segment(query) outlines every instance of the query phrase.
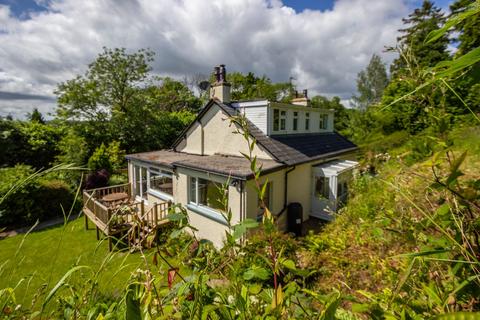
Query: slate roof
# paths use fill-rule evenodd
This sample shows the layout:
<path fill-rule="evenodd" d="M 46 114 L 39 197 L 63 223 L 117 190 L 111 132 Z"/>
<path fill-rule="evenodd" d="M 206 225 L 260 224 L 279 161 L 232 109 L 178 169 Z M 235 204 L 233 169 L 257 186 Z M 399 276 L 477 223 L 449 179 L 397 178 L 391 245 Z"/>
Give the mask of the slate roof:
<path fill-rule="evenodd" d="M 257 144 L 261 146 L 279 162 L 289 165 L 295 165 L 319 159 L 357 150 L 358 148 L 355 144 L 336 132 L 299 134 L 283 135 L 277 135 L 267 136 L 257 127 L 247 119 L 247 123 L 249 132 L 256 140 Z M 238 115 L 236 109 L 215 99 L 214 102 L 229 115 L 232 116 Z"/>
<path fill-rule="evenodd" d="M 212 155 L 199 155 L 173 151 L 174 150 L 161 150 L 157 151 L 126 155 L 126 158 L 151 164 L 155 164 L 172 169 L 176 167 L 190 168 L 196 170 L 206 171 L 244 180 L 254 177 L 250 169 L 250 162 L 243 157 L 222 155 L 218 154 Z M 262 173 L 264 174 L 284 167 L 286 165 L 273 160 L 268 160 L 258 159 L 257 163 L 262 166 Z"/>

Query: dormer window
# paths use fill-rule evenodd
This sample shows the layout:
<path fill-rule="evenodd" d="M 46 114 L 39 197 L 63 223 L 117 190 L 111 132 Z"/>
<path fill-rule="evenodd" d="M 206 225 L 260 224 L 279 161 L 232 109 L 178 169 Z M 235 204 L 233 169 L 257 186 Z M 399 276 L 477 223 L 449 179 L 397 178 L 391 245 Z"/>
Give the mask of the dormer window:
<path fill-rule="evenodd" d="M 326 114 L 320 114 L 319 129 L 326 130 L 328 126 L 328 115 Z"/>
<path fill-rule="evenodd" d="M 293 130 L 296 131 L 298 130 L 298 112 L 293 112 Z"/>
<path fill-rule="evenodd" d="M 274 109 L 273 112 L 273 131 L 286 130 L 286 111 L 281 111 L 278 109 Z"/>
<path fill-rule="evenodd" d="M 306 112 L 305 117 L 305 129 L 306 131 L 310 130 L 310 113 L 308 112 Z"/>

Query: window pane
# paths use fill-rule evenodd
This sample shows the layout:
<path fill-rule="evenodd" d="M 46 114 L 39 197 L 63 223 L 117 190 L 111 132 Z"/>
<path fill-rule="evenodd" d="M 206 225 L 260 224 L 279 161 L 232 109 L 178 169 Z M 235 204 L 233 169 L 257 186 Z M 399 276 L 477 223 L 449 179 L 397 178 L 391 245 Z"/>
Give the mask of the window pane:
<path fill-rule="evenodd" d="M 309 130 L 309 127 L 310 119 L 307 118 L 305 121 L 305 130 Z"/>
<path fill-rule="evenodd" d="M 198 181 L 199 199 L 198 204 L 200 204 L 216 210 L 224 210 L 224 205 L 222 204 L 223 194 L 224 190 L 222 189 L 222 185 L 209 180 L 201 179 L 199 177 Z"/>
<path fill-rule="evenodd" d="M 329 178 L 327 177 L 316 177 L 315 180 L 315 197 L 319 199 L 328 199 L 330 198 L 329 189 Z"/>
<path fill-rule="evenodd" d="M 196 182 L 196 178 L 192 177 L 190 177 L 189 188 L 190 191 L 189 202 L 197 203 L 197 196 L 196 198 L 197 193 Z"/>
<path fill-rule="evenodd" d="M 147 197 L 147 169 L 145 168 L 140 168 L 141 174 L 141 178 L 142 194 L 142 198 L 146 199 Z"/>
<path fill-rule="evenodd" d="M 319 128 L 322 129 L 327 129 L 328 123 L 328 115 L 324 114 L 321 114 L 320 117 Z"/>
<path fill-rule="evenodd" d="M 281 111 L 280 114 L 280 130 L 285 130 L 286 128 L 286 111 Z"/>
<path fill-rule="evenodd" d="M 172 173 L 164 171 L 158 172 L 156 172 L 150 171 L 150 189 L 171 195 L 173 195 L 173 186 Z"/>
<path fill-rule="evenodd" d="M 140 190 L 140 167 L 136 166 L 134 166 L 134 170 L 135 188 L 135 194 L 136 196 L 140 196 L 141 195 Z"/>
<path fill-rule="evenodd" d="M 279 111 L 278 109 L 274 109 L 273 122 L 273 129 L 274 131 L 278 131 L 279 129 Z"/>

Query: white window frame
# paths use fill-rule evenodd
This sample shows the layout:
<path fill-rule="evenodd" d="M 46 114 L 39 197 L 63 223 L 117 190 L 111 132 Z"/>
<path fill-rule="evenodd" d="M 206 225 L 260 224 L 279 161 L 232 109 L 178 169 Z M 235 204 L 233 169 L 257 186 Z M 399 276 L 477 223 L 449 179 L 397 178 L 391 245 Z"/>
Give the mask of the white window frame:
<path fill-rule="evenodd" d="M 143 165 L 141 165 L 137 163 L 132 163 L 133 179 L 133 189 L 132 187 L 135 197 L 135 199 L 139 201 L 144 201 L 148 204 L 148 199 L 143 197 L 142 195 L 144 194 L 148 194 L 149 184 L 149 172 L 147 167 Z M 144 193 L 143 186 L 141 179 L 141 170 L 146 170 L 147 189 Z M 139 188 L 140 190 L 139 195 L 137 195 L 137 184 L 138 178 L 140 178 Z M 137 176 L 137 172 L 136 167 L 140 168 L 139 169 L 140 177 L 138 177 Z"/>
<path fill-rule="evenodd" d="M 142 200 L 148 204 L 148 196 L 144 198 L 142 195 L 144 194 L 148 195 L 149 194 L 162 200 L 167 201 L 173 201 L 174 197 L 166 193 L 151 189 L 150 182 L 151 175 L 151 171 L 162 172 L 162 171 L 166 172 L 171 173 L 172 177 L 172 185 L 173 183 L 173 172 L 171 171 L 159 168 L 149 167 L 145 165 L 137 163 L 132 163 L 132 189 L 134 194 L 137 201 L 142 201 Z M 139 185 L 140 189 L 139 196 L 136 189 L 137 183 L 137 178 L 138 180 L 136 168 L 137 166 L 140 170 L 146 170 L 147 190 L 143 190 L 143 185 L 140 181 Z M 140 172 L 140 178 L 141 176 L 141 171 Z"/>
<path fill-rule="evenodd" d="M 154 172 L 161 175 L 168 175 L 171 177 L 172 181 L 172 188 L 173 186 L 173 172 L 168 170 L 163 169 L 154 167 L 149 167 L 147 173 L 147 193 L 151 195 L 166 201 L 173 201 L 173 190 L 171 195 L 167 193 L 152 189 L 150 183 L 151 177 L 151 173 Z"/>
<path fill-rule="evenodd" d="M 293 111 L 292 124 L 292 131 L 298 131 L 299 113 L 298 111 Z"/>
<path fill-rule="evenodd" d="M 305 131 L 310 131 L 310 112 L 306 112 L 305 115 Z"/>
<path fill-rule="evenodd" d="M 214 209 L 202 204 L 198 203 L 199 195 L 198 180 L 201 179 L 210 181 L 218 184 L 222 184 L 219 182 L 209 178 L 210 177 L 194 176 L 188 175 L 187 177 L 188 181 L 187 186 L 188 184 L 188 200 L 187 209 L 191 210 L 203 216 L 225 225 L 228 225 L 225 216 L 218 210 Z M 196 180 L 195 181 L 195 201 L 191 198 L 192 190 L 192 179 Z M 228 192 L 227 197 L 230 197 Z"/>
<path fill-rule="evenodd" d="M 327 130 L 328 128 L 328 114 L 322 113 L 320 113 L 319 120 L 319 129 L 323 130 Z"/>

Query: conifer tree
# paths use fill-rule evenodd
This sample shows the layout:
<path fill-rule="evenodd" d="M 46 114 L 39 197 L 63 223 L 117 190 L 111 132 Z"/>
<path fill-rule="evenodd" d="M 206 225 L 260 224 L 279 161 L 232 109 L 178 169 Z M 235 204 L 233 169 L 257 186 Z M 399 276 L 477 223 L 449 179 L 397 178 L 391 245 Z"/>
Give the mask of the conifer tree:
<path fill-rule="evenodd" d="M 415 62 L 419 67 L 428 67 L 433 66 L 439 62 L 448 59 L 449 55 L 447 51 L 447 47 L 449 42 L 448 35 L 446 34 L 436 41 L 431 43 L 426 43 L 425 40 L 430 32 L 439 28 L 443 25 L 446 19 L 440 8 L 436 7 L 430 0 L 424 0 L 421 7 L 416 9 L 407 18 L 401 19 L 406 26 L 406 28 L 398 30 L 403 34 L 397 38 L 398 46 L 412 55 Z M 403 73 L 407 66 L 403 57 L 399 57 L 392 62 L 391 69 L 392 78 Z"/>

